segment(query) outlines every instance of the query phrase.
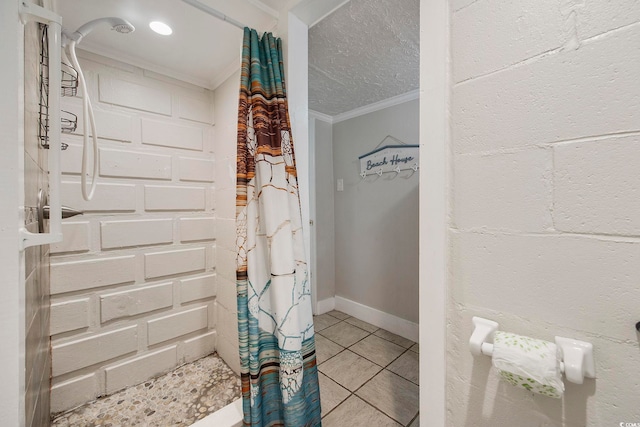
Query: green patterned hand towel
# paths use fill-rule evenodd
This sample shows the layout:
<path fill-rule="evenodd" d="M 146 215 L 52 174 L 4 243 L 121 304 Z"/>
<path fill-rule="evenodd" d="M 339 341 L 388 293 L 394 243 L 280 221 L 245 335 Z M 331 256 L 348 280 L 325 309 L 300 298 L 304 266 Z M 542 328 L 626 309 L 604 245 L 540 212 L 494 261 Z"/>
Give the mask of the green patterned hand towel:
<path fill-rule="evenodd" d="M 523 388 L 535 393 L 554 398 L 562 398 L 564 387 L 562 380 L 556 345 L 550 342 L 510 333 L 497 331 L 494 336 L 493 356 L 492 357 L 493 365 L 502 379 L 515 386 Z"/>

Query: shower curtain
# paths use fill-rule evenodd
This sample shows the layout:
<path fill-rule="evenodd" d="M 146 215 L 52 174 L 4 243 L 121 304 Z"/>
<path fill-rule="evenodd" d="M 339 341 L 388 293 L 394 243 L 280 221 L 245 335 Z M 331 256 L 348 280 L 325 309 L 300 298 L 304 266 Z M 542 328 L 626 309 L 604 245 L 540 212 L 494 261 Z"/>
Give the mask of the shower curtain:
<path fill-rule="evenodd" d="M 238 327 L 239 331 L 244 426 L 320 426 L 320 404 L 310 292 L 303 241 L 301 215 L 293 147 L 285 89 L 281 41 L 268 32 L 260 39 L 256 31 L 245 28 L 244 33 L 237 135 L 237 178 L 236 201 Z"/>

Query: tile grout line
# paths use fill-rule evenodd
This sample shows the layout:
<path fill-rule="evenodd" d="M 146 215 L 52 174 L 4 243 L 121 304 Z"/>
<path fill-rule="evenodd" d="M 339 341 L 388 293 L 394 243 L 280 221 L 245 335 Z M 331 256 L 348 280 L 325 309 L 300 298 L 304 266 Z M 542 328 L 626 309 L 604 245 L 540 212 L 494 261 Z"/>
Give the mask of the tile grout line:
<path fill-rule="evenodd" d="M 318 365 L 319 366 L 339 355 L 346 350 L 348 350 L 360 357 L 362 357 L 366 360 L 378 366 L 380 366 L 384 369 L 412 348 L 417 343 L 410 340 L 413 344 L 408 347 L 404 347 L 385 338 L 374 334 L 380 330 L 392 333 L 382 328 L 378 328 L 373 332 L 369 332 L 346 321 L 346 319 L 342 320 L 328 314 L 329 313 L 323 313 L 340 321 L 328 327 L 324 328 L 320 331 L 313 330 L 324 338 L 341 347 L 343 349 L 337 353 Z M 401 354 L 386 365 L 381 365 L 349 349 L 353 346 L 362 341 L 372 335 L 373 335 L 381 339 L 404 349 L 404 350 Z M 350 345 L 351 346 L 346 347 L 324 335 L 320 332 L 329 328 L 340 324 L 342 321 L 361 330 L 365 331 L 368 335 Z"/>
<path fill-rule="evenodd" d="M 388 369 L 388 366 L 389 366 L 394 362 L 404 355 L 406 353 L 410 351 L 413 352 L 409 347 L 407 350 L 400 355 L 395 359 L 388 365 L 383 369 L 385 369 L 394 374 L 418 386 L 420 385 L 411 380 L 402 376 L 402 375 L 396 373 Z M 418 365 L 418 370 L 419 368 L 419 363 Z"/>
<path fill-rule="evenodd" d="M 322 334 L 323 338 L 324 338 L 341 347 L 342 349 L 337 353 L 329 358 L 318 365 L 317 364 L 318 367 L 339 355 L 345 351 L 348 350 L 360 357 L 362 357 L 366 360 L 371 362 L 372 363 L 376 363 L 374 362 L 369 360 L 350 350 L 349 350 L 351 346 L 347 347 L 345 347 L 338 343 L 323 335 Z M 368 333 L 370 334 L 351 345 L 352 346 L 363 340 L 369 336 L 370 335 L 372 335 L 372 333 Z M 377 364 L 375 365 L 379 366 L 381 365 L 377 365 Z"/>
<path fill-rule="evenodd" d="M 352 316 L 343 319 L 339 319 L 327 313 L 324 313 L 340 321 L 322 330 L 324 330 L 343 323 L 346 323 L 368 333 L 364 337 L 350 345 L 345 347 L 326 336 L 321 334 L 321 331 L 316 331 L 324 338 L 337 345 L 343 349 L 328 359 L 321 363 L 323 364 L 334 358 L 347 350 L 364 359 L 381 369 L 363 384 L 354 391 L 350 390 L 338 383 L 329 376 L 319 371 L 328 379 L 349 393 L 347 397 L 341 401 L 324 416 L 323 419 L 342 405 L 345 401 L 354 396 L 395 422 L 403 424 L 356 393 L 382 372 L 386 370 L 391 374 L 408 382 L 419 387 L 416 383 L 388 369 L 388 367 L 409 351 L 419 354 L 411 349 L 416 343 L 410 340 L 409 341 L 413 343 L 407 347 L 403 346 L 385 338 L 374 334 L 383 328 L 378 328 L 370 332 L 346 321 L 349 318 L 354 318 L 363 321 Z M 352 347 L 371 336 L 374 335 L 378 338 L 404 349 L 398 356 L 385 365 L 381 365 L 372 360 L 353 351 Z M 416 414 L 406 426 L 409 426 L 419 415 L 419 408 Z"/>
<path fill-rule="evenodd" d="M 404 352 L 401 354 L 395 359 L 387 365 L 387 367 L 381 367 L 383 368 L 379 371 L 372 377 L 359 387 L 353 392 L 354 394 L 358 392 L 361 388 L 368 384 L 371 381 L 381 372 L 385 370 L 389 371 L 389 372 L 402 378 L 414 384 L 413 382 L 387 369 L 387 368 L 388 366 L 404 354 Z M 377 366 L 381 366 L 379 365 L 376 364 Z M 373 363 L 375 364 L 375 362 L 371 362 Z"/>
<path fill-rule="evenodd" d="M 364 402 L 376 410 L 381 413 L 385 416 L 403 426 L 403 424 L 394 418 L 390 416 L 380 409 L 370 403 L 361 397 L 356 395 L 353 393 L 355 396 L 356 397 Z"/>
<path fill-rule="evenodd" d="M 384 365 L 380 365 L 380 364 L 374 361 L 369 359 L 365 356 L 363 356 L 353 351 L 352 352 L 357 355 L 361 357 L 382 368 L 382 370 L 387 369 L 388 366 L 394 362 L 404 354 L 405 354 L 408 349 L 403 349 L 405 350 L 398 355 L 398 356 L 391 360 L 388 364 Z M 356 342 L 354 345 L 357 344 Z"/>
<path fill-rule="evenodd" d="M 347 350 L 348 350 L 360 357 L 363 357 L 358 354 L 348 349 L 374 333 L 372 332 L 364 331 L 368 334 L 348 347 L 345 347 L 338 343 L 323 335 L 318 330 L 318 333 L 326 339 L 342 348 L 339 352 L 329 358 L 321 363 L 318 367 L 318 372 L 321 373 L 330 380 L 349 393 L 347 397 L 340 402 L 326 414 L 321 418 L 324 418 L 334 411 L 339 407 L 348 399 L 352 396 L 356 396 L 354 392 L 348 389 L 335 381 L 329 376 L 321 372 L 319 368 L 320 365 L 325 363 L 339 355 Z M 340 321 L 332 325 L 322 330 L 324 330 L 339 324 L 343 322 L 362 330 L 364 330 L 344 321 L 347 319 L 337 319 Z M 360 399 L 371 406 L 369 403 L 360 398 Z M 374 408 L 382 413 L 379 409 L 374 407 Z M 369 361 L 378 366 L 375 362 Z M 324 313 L 332 317 L 334 317 L 326 313 Z"/>
<path fill-rule="evenodd" d="M 341 401 L 333 408 L 323 416 L 320 418 L 324 418 L 327 416 L 335 410 L 344 402 L 350 397 L 355 394 L 338 383 L 333 380 L 332 378 L 327 375 L 323 374 L 328 379 L 339 387 L 347 391 L 350 394 Z"/>
<path fill-rule="evenodd" d="M 418 418 L 420 413 L 419 414 L 419 410 L 418 412 L 414 418 L 408 423 L 410 424 L 407 424 L 407 427 L 411 426 L 413 422 L 415 422 L 417 418 Z"/>
<path fill-rule="evenodd" d="M 396 345 L 403 348 L 403 349 L 408 350 L 416 344 L 417 343 L 413 341 L 408 339 L 407 340 L 413 343 L 409 347 L 405 347 L 390 340 L 375 334 L 375 332 L 382 330 L 394 334 L 391 332 L 382 328 L 378 328 L 373 332 L 369 332 L 359 327 L 348 322 L 347 323 L 345 318 L 345 320 L 341 320 L 338 322 L 328 327 L 324 328 L 320 331 L 314 331 L 321 335 L 325 338 L 328 339 L 336 344 L 341 345 L 339 346 L 344 347 L 340 344 L 321 334 L 321 331 L 323 331 L 331 327 L 338 325 L 339 323 L 344 322 L 348 324 L 366 332 L 370 335 L 374 335 L 379 338 Z M 354 345 L 358 342 L 351 344 Z M 402 338 L 406 339 L 407 338 L 401 337 Z M 359 343 L 362 339 L 358 341 Z M 327 314 L 328 316 L 328 313 L 324 313 Z M 363 339 L 366 338 L 365 336 Z M 349 316 L 352 317 L 354 316 Z M 362 319 L 357 319 L 360 320 Z M 371 325 L 374 326 L 376 325 Z"/>
<path fill-rule="evenodd" d="M 391 419 L 395 421 L 404 426 L 401 422 L 385 412 L 381 409 L 375 406 L 363 397 L 358 395 L 357 392 L 361 389 L 383 371 L 386 370 L 391 374 L 396 376 L 414 385 L 418 385 L 411 381 L 385 368 L 381 370 L 352 393 L 354 395 L 370 405 Z M 413 421 L 415 417 L 419 415 L 419 407 L 417 413 L 412 419 L 406 426 L 410 426 Z"/>

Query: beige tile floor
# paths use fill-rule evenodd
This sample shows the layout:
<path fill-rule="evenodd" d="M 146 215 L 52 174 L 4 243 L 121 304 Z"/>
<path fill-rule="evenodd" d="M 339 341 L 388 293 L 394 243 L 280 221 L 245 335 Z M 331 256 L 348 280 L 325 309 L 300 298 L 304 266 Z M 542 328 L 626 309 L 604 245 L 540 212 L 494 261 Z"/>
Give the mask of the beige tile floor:
<path fill-rule="evenodd" d="M 316 347 L 322 407 L 323 427 L 342 427 L 348 425 L 352 427 L 404 426 L 419 427 L 418 344 L 358 319 L 337 311 L 314 317 L 316 336 Z"/>

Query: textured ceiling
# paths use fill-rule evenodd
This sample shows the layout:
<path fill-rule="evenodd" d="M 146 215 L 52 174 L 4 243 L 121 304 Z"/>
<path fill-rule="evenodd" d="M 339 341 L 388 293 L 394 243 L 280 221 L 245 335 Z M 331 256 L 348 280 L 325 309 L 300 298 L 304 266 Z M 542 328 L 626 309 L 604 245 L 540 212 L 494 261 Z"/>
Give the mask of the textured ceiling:
<path fill-rule="evenodd" d="M 419 0 L 351 0 L 309 30 L 309 108 L 332 116 L 414 90 L 419 88 Z"/>

